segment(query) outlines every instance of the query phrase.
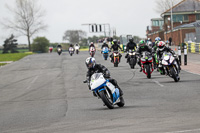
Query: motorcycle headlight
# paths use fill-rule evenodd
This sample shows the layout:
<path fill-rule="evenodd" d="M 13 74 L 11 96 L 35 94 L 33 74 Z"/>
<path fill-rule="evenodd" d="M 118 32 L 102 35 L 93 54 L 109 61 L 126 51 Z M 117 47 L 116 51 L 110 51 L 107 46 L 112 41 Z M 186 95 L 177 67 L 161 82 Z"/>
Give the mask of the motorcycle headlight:
<path fill-rule="evenodd" d="M 150 60 L 148 61 L 152 60 L 152 58 L 151 56 L 148 60 Z"/>
<path fill-rule="evenodd" d="M 133 55 L 137 54 L 135 53 L 134 51 Z"/>
<path fill-rule="evenodd" d="M 142 58 L 141 57 L 141 61 L 146 61 L 146 59 Z"/>
<path fill-rule="evenodd" d="M 163 66 L 164 65 L 168 65 L 167 61 L 163 60 L 162 61 Z"/>
<path fill-rule="evenodd" d="M 117 56 L 116 52 L 115 54 L 114 52 L 114 56 Z"/>
<path fill-rule="evenodd" d="M 129 55 L 134 55 L 131 53 L 129 53 Z"/>

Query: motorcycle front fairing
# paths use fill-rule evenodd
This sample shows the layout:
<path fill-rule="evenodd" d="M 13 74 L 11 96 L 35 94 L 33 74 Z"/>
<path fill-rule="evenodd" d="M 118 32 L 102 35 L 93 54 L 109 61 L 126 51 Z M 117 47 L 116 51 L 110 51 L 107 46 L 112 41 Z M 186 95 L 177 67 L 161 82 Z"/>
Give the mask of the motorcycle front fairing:
<path fill-rule="evenodd" d="M 103 47 L 102 53 L 103 52 L 104 54 L 108 54 L 109 53 L 109 49 L 107 47 Z"/>
<path fill-rule="evenodd" d="M 120 102 L 119 96 L 120 98 L 119 89 L 117 88 L 115 88 L 115 86 L 107 80 L 104 78 L 102 73 L 96 73 L 92 75 L 90 83 L 91 90 L 95 92 L 97 94 L 99 93 L 97 92 L 106 91 L 110 99 L 111 97 L 113 101 L 113 105 L 114 104 L 118 102 Z M 110 95 L 111 94 L 113 95 Z"/>

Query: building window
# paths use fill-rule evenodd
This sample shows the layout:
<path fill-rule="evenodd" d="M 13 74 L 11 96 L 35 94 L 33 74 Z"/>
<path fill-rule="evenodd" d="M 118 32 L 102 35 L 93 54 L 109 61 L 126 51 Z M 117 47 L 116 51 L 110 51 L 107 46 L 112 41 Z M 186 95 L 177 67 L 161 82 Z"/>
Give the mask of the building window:
<path fill-rule="evenodd" d="M 189 15 L 173 15 L 173 22 L 185 22 L 189 21 L 188 16 Z"/>
<path fill-rule="evenodd" d="M 183 15 L 183 22 L 188 21 L 189 21 L 188 16 L 189 15 Z"/>
<path fill-rule="evenodd" d="M 153 21 L 153 26 L 159 26 L 159 21 L 157 20 L 155 21 Z"/>
<path fill-rule="evenodd" d="M 197 14 L 196 16 L 196 20 L 200 20 L 200 14 Z"/>

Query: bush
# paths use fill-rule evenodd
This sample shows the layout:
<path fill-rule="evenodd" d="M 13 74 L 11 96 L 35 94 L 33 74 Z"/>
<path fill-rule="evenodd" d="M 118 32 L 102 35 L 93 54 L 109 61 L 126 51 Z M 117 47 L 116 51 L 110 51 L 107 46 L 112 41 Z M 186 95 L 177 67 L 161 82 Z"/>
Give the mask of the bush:
<path fill-rule="evenodd" d="M 38 37 L 33 40 L 32 48 L 33 52 L 37 52 L 42 53 L 48 52 L 48 48 L 50 44 L 48 39 L 47 39 L 44 37 Z"/>

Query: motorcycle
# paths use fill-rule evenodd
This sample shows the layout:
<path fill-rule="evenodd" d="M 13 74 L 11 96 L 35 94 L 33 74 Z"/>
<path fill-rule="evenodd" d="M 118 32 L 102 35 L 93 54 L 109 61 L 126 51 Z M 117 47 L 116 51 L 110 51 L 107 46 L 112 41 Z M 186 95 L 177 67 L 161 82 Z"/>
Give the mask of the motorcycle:
<path fill-rule="evenodd" d="M 62 52 L 62 49 L 59 47 L 58 46 L 57 51 L 57 52 L 59 56 Z"/>
<path fill-rule="evenodd" d="M 91 57 L 94 57 L 96 51 L 94 47 L 90 47 L 90 53 Z"/>
<path fill-rule="evenodd" d="M 137 61 L 136 57 L 136 53 L 135 50 L 129 50 L 128 56 L 129 62 L 129 66 L 130 64 L 131 69 L 134 69 L 135 66 Z"/>
<path fill-rule="evenodd" d="M 154 71 L 153 60 L 151 53 L 150 53 L 146 51 L 142 53 L 142 55 L 141 59 L 140 59 L 143 72 L 144 73 L 148 76 L 146 77 L 150 79 L 151 77 L 151 73 Z"/>
<path fill-rule="evenodd" d="M 113 51 L 113 56 L 114 60 L 113 61 L 114 67 L 118 67 L 120 55 L 119 51 Z"/>
<path fill-rule="evenodd" d="M 75 46 L 76 55 L 77 54 L 79 54 L 79 46 Z"/>
<path fill-rule="evenodd" d="M 180 71 L 178 63 L 175 58 L 177 58 L 172 55 L 172 54 L 168 52 L 164 52 L 162 58 L 162 64 L 166 74 L 170 76 L 169 77 L 173 78 L 175 82 L 178 82 L 180 79 L 179 75 Z"/>
<path fill-rule="evenodd" d="M 74 48 L 70 47 L 69 49 L 69 53 L 71 57 L 74 53 Z"/>
<path fill-rule="evenodd" d="M 92 92 L 93 90 L 93 94 L 94 92 L 98 98 L 102 99 L 103 103 L 110 109 L 113 109 L 114 107 L 114 105 L 118 105 L 119 107 L 123 107 L 125 103 L 123 97 L 121 96 L 120 98 L 120 93 L 118 88 L 114 88 L 116 87 L 110 82 L 109 81 L 108 79 L 105 79 L 102 73 L 94 73 L 91 77 L 90 83 L 88 80 L 84 81 L 84 83 L 87 83 L 89 87 L 90 86 Z"/>
<path fill-rule="evenodd" d="M 103 47 L 102 51 L 104 59 L 107 60 L 109 54 L 109 50 L 108 47 Z"/>

